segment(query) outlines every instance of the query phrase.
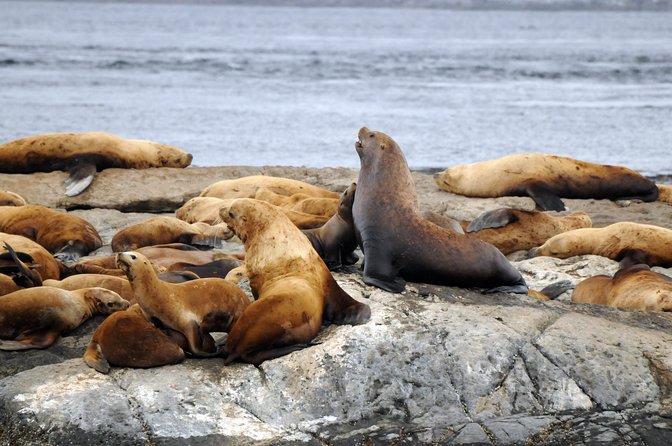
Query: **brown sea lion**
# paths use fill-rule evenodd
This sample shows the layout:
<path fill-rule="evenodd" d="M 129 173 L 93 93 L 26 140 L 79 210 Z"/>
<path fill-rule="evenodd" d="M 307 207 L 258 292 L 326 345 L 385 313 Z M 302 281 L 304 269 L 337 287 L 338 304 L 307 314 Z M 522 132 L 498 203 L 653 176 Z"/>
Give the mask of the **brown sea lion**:
<path fill-rule="evenodd" d="M 319 228 L 304 230 L 302 231 L 308 238 L 315 250 L 325 263 L 330 270 L 339 268 L 343 265 L 351 265 L 356 263 L 360 258 L 353 252 L 357 247 L 357 242 L 354 230 L 354 225 L 352 217 L 352 205 L 354 200 L 356 189 L 356 183 L 352 183 L 343 193 L 339 201 L 338 210 L 324 225 Z"/>
<path fill-rule="evenodd" d="M 17 194 L 9 191 L 0 191 L 0 206 L 22 206 L 27 204 L 24 198 Z"/>
<path fill-rule="evenodd" d="M 219 214 L 219 210 L 230 205 L 233 199 L 221 199 L 213 197 L 194 197 L 176 211 L 176 217 L 189 223 L 199 222 L 203 222 L 211 224 L 222 223 Z M 328 221 L 330 217 L 322 215 L 317 215 L 300 212 L 280 207 L 277 208 L 282 212 L 300 229 L 307 229 L 320 227 Z"/>
<path fill-rule="evenodd" d="M 531 256 L 547 256 L 561 258 L 566 258 L 578 255 L 593 254 L 620 261 L 622 266 L 626 266 L 641 263 L 651 266 L 657 266 L 668 267 L 672 266 L 672 230 L 656 226 L 627 222 L 619 222 L 603 228 L 586 228 L 573 230 L 559 234 L 549 239 L 541 246 L 530 251 Z"/>
<path fill-rule="evenodd" d="M 140 253 L 131 251 L 117 254 L 117 264 L 125 272 L 134 292 L 137 301 L 148 320 L 163 327 L 179 332 L 187 339 L 190 353 L 199 356 L 211 356 L 217 353 L 217 348 L 210 332 L 227 332 L 249 304 L 249 300 L 243 291 L 235 285 L 223 279 L 213 278 L 199 279 L 177 284 L 168 283 L 159 280 L 149 260 Z"/>
<path fill-rule="evenodd" d="M 72 291 L 46 286 L 41 286 L 17 291 L 0 297 L 0 350 L 21 350 L 35 348 L 45 348 L 53 344 L 59 335 L 73 330 L 94 315 L 104 315 L 128 308 L 130 303 L 114 292 L 101 288 L 88 288 Z"/>
<path fill-rule="evenodd" d="M 43 247 L 37 243 L 25 237 L 18 235 L 4 233 L 0 232 L 0 264 L 3 264 L 2 259 L 9 253 L 4 244 L 8 244 L 21 256 L 26 256 L 23 261 L 26 262 L 28 267 L 38 273 L 42 279 L 60 279 L 61 264 Z M 16 263 L 11 259 L 12 264 Z"/>
<path fill-rule="evenodd" d="M 565 216 L 554 216 L 548 213 L 505 208 L 499 208 L 482 214 L 467 225 L 467 233 L 495 246 L 505 255 L 520 250 L 527 250 L 539 246 L 552 237 L 560 233 L 575 229 L 591 227 L 592 222 L 589 216 L 583 212 L 575 213 Z"/>
<path fill-rule="evenodd" d="M 10 277 L 14 284 L 20 288 L 28 288 L 42 285 L 42 278 L 38 272 L 33 269 L 37 266 L 24 263 L 24 261 L 31 263 L 33 260 L 31 256 L 22 252 L 17 253 L 9 243 L 5 242 L 3 245 L 7 252 L 0 253 L 0 273 Z M 16 290 L 11 290 L 12 287 L 6 285 L 0 288 L 5 292 L 0 292 L 0 296 Z"/>
<path fill-rule="evenodd" d="M 281 195 L 289 196 L 297 194 L 305 194 L 313 197 L 330 198 L 338 200 L 340 194 L 300 181 L 286 178 L 282 178 L 263 175 L 255 175 L 236 179 L 224 180 L 212 184 L 204 189 L 200 195 L 202 197 L 214 197 L 222 199 L 247 198 L 254 198 L 259 189 L 263 189 Z"/>
<path fill-rule="evenodd" d="M 94 333 L 83 358 L 87 365 L 102 373 L 109 373 L 110 366 L 146 368 L 178 363 L 185 359 L 185 354 L 181 345 L 186 345 L 186 339 L 178 343 L 174 338 L 176 332 L 172 332 L 171 337 L 149 322 L 145 317 L 139 305 L 135 304 L 126 310 L 117 312 L 106 318 Z"/>
<path fill-rule="evenodd" d="M 145 140 L 128 140 L 105 132 L 89 132 L 85 133 L 56 133 L 31 136 L 0 144 L 0 173 L 19 173 L 48 172 L 58 170 L 69 171 L 69 176 L 66 182 L 66 195 L 75 196 L 85 190 L 91 183 L 97 171 L 112 167 L 140 169 L 155 167 L 186 167 L 192 162 L 192 155 L 187 153 L 176 147 Z"/>
<path fill-rule="evenodd" d="M 314 197 L 304 193 L 295 194 L 290 196 L 281 195 L 267 189 L 258 189 L 254 198 L 259 200 L 268 202 L 279 207 L 292 211 L 314 215 L 330 217 L 336 214 L 338 207 L 339 199 L 319 197 Z"/>
<path fill-rule="evenodd" d="M 668 185 L 658 184 L 657 186 L 659 191 L 658 200 L 659 201 L 672 205 L 672 185 Z"/>
<path fill-rule="evenodd" d="M 221 246 L 221 241 L 232 237 L 232 232 L 223 224 L 213 226 L 206 224 L 191 224 L 174 217 L 158 216 L 137 224 L 126 227 L 115 234 L 111 241 L 112 252 L 116 252 L 132 250 L 147 246 L 175 243 L 181 243 L 217 247 Z"/>
<path fill-rule="evenodd" d="M 621 269 L 614 274 L 613 278 L 603 275 L 594 276 L 584 280 L 576 286 L 571 297 L 572 301 L 651 311 L 672 311 L 672 279 L 668 276 L 652 271 L 648 265 L 636 264 Z"/>
<path fill-rule="evenodd" d="M 382 133 L 361 128 L 355 147 L 361 161 L 361 168 L 353 208 L 353 218 L 358 242 L 365 256 L 363 280 L 367 284 L 376 286 L 391 292 L 399 293 L 405 289 L 406 280 L 446 285 L 489 288 L 490 292 L 504 292 L 527 293 L 528 289 L 524 279 L 500 251 L 493 246 L 477 239 L 445 229 L 423 219 L 419 216 L 414 182 L 402 151 L 390 137 Z"/>
<path fill-rule="evenodd" d="M 237 359 L 254 364 L 286 354 L 299 348 L 310 341 L 318 333 L 323 319 L 340 324 L 353 324 L 365 322 L 370 318 L 370 308 L 349 296 L 337 283 L 322 260 L 305 237 L 281 211 L 268 203 L 251 199 L 239 199 L 220 211 L 222 218 L 243 242 L 246 250 L 245 264 L 252 292 L 257 300 L 250 305 L 230 331 L 223 351 L 227 364 Z"/>
<path fill-rule="evenodd" d="M 23 287 L 19 285 L 13 280 L 11 276 L 0 273 L 0 297 L 18 290 L 23 289 Z"/>
<path fill-rule="evenodd" d="M 63 212 L 59 212 L 40 205 L 25 205 L 20 207 L 10 206 L 0 207 L 0 231 L 26 237 L 40 244 L 56 257 L 65 261 L 75 261 L 77 258 L 101 247 L 102 241 L 95 227 L 82 218 Z"/>
<path fill-rule="evenodd" d="M 428 221 L 446 229 L 451 230 L 460 234 L 465 234 L 464 228 L 462 226 L 458 221 L 449 217 L 432 212 L 434 211 L 425 210 L 420 214 L 422 218 Z"/>
<path fill-rule="evenodd" d="M 56 280 L 50 279 L 43 282 L 44 285 L 72 291 L 83 288 L 98 287 L 104 288 L 112 291 L 120 295 L 123 299 L 127 300 L 131 304 L 135 304 L 135 296 L 128 280 L 124 277 L 118 277 L 102 274 L 79 274 L 67 277 L 62 280 Z"/>
<path fill-rule="evenodd" d="M 566 209 L 560 198 L 597 199 L 639 199 L 643 201 L 655 201 L 658 196 L 658 189 L 654 182 L 625 167 L 596 164 L 564 157 L 539 153 L 525 153 L 506 156 L 498 159 L 451 167 L 435 175 L 435 180 L 440 189 L 453 193 L 473 197 L 528 196 L 533 199 L 539 209 L 559 211 Z"/>

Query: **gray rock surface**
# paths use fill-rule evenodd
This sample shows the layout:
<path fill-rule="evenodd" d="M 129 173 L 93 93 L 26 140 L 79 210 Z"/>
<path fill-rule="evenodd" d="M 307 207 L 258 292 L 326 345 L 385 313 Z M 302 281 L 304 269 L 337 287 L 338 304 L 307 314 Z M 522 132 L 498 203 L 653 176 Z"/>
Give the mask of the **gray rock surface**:
<path fill-rule="evenodd" d="M 80 357 L 101 318 L 92 319 L 44 351 L 0 352 L 0 445 L 52 444 L 56 445 L 121 444 L 135 445 L 360 444 L 672 444 L 672 318 L 666 313 L 649 313 L 568 302 L 568 294 L 548 303 L 525 296 L 506 294 L 483 295 L 477 290 L 410 283 L 405 292 L 397 295 L 364 285 L 357 265 L 334 274 L 347 293 L 371 306 L 372 320 L 360 326 L 325 325 L 311 346 L 255 367 L 244 363 L 224 367 L 222 359 L 188 359 L 180 364 L 150 369 L 115 368 L 105 376 L 86 366 Z M 123 213 L 119 211 L 169 212 L 211 182 L 258 168 L 209 168 L 205 169 L 189 168 L 176 173 L 103 171 L 88 196 L 98 209 L 72 211 L 94 223 L 107 243 L 117 230 L 152 216 L 147 213 Z M 530 258 L 519 252 L 510 257 L 534 290 L 563 279 L 575 283 L 591 275 L 616 272 L 617 263 L 597 256 L 580 256 L 568 259 Z M 483 210 L 508 205 L 532 208 L 528 198 L 470 199 L 437 191 L 429 175 L 414 173 L 421 206 L 457 218 L 472 218 Z M 607 201 L 567 200 L 573 211 L 583 207 L 591 216 L 606 224 L 622 219 L 670 226 L 672 207 L 659 203 L 630 203 L 627 207 Z M 340 190 L 356 179 L 356 171 L 341 169 L 270 168 L 266 170 Z M 64 197 L 40 192 L 43 184 L 30 193 L 14 188 L 31 202 L 40 196 L 53 207 Z M 97 189 L 108 174 L 111 184 L 141 183 L 124 194 L 123 189 Z M 51 188 L 62 180 L 63 174 L 35 174 L 48 179 Z M 146 198 L 161 190 L 173 201 Z M 0 188 L 13 189 L 3 181 L 10 175 L 0 175 Z M 672 269 L 656 268 L 660 272 L 672 275 Z M 232 242 L 224 250 L 241 249 Z"/>

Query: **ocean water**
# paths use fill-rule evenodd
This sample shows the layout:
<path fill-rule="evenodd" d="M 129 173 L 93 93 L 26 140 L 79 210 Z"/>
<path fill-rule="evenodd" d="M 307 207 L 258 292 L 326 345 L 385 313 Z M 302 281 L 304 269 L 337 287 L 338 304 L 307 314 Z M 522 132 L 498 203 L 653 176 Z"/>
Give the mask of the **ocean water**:
<path fill-rule="evenodd" d="M 672 173 L 672 13 L 604 12 L 464 11 L 407 9 L 258 7 L 216 5 L 0 1 L 0 142 L 38 133 L 76 131 L 107 131 L 131 138 L 151 139 L 179 146 L 194 154 L 194 165 L 255 165 L 360 166 L 353 144 L 361 126 L 386 132 L 400 144 L 412 168 L 439 168 L 529 151 L 553 153 L 601 163 L 625 165 L 649 175 Z"/>

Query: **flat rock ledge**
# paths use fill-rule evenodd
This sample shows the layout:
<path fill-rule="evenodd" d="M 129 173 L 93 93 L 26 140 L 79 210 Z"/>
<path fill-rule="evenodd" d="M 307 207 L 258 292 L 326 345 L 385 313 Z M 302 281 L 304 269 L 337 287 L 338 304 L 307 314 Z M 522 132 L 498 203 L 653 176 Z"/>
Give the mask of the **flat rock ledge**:
<path fill-rule="evenodd" d="M 403 294 L 392 294 L 363 284 L 357 265 L 333 274 L 341 286 L 355 298 L 372 306 L 372 320 L 360 326 L 325 325 L 311 346 L 255 367 L 244 363 L 224 367 L 222 358 L 184 360 L 181 364 L 150 369 L 115 368 L 106 376 L 86 366 L 81 358 L 100 317 L 90 320 L 46 350 L 0 353 L 0 445 L 233 445 L 468 444 L 497 445 L 522 444 L 625 444 L 672 445 L 672 317 L 667 313 L 651 313 L 568 302 L 567 294 L 554 301 L 542 302 L 526 296 L 499 293 L 486 296 L 475 290 L 410 283 Z M 0 188 L 22 193 L 29 201 L 73 209 L 96 226 L 107 243 L 115 231 L 148 216 L 118 211 L 170 212 L 211 182 L 256 171 L 298 178 L 339 191 L 355 180 L 358 172 L 348 169 L 269 168 L 188 168 L 174 174 L 174 169 L 100 172 L 86 198 L 65 199 L 60 189 L 63 173 L 37 174 L 46 184 L 26 175 L 0 175 Z M 618 263 L 596 256 L 580 256 L 563 260 L 544 257 L 528 259 L 519 253 L 509 257 L 535 290 L 560 280 L 578 281 L 595 274 L 613 274 Z M 504 206 L 532 208 L 529 198 L 469 199 L 437 191 L 429 175 L 415 173 L 421 207 L 456 218 L 471 218 L 486 209 Z M 659 203 L 614 203 L 603 200 L 566 200 L 572 210 L 586 210 L 594 220 L 606 224 L 622 219 L 670 226 L 672 207 Z M 175 199 L 151 201 L 155 190 Z M 235 241 L 222 248 L 228 251 L 241 249 Z M 655 270 L 672 276 L 672 268 Z M 48 188 L 59 188 L 50 199 Z"/>

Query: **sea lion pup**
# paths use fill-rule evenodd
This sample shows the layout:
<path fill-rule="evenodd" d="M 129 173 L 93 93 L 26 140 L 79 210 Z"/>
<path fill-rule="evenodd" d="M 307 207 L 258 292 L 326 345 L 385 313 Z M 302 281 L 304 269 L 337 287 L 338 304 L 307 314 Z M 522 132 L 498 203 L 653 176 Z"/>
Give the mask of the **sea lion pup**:
<path fill-rule="evenodd" d="M 200 195 L 202 197 L 214 197 L 222 199 L 249 198 L 254 198 L 258 190 L 263 189 L 282 195 L 289 196 L 297 194 L 305 194 L 312 197 L 329 198 L 338 200 L 339 194 L 311 184 L 300 181 L 287 178 L 274 177 L 263 175 L 254 175 L 235 179 L 223 180 L 212 184 L 205 188 Z"/>
<path fill-rule="evenodd" d="M 60 279 L 61 264 L 43 247 L 37 243 L 23 236 L 0 232 L 0 260 L 4 259 L 13 264 L 15 263 L 10 254 L 5 244 L 10 244 L 20 259 L 27 264 L 26 266 L 32 271 L 38 273 L 41 279 Z M 5 261 L 0 261 L 1 265 Z"/>
<path fill-rule="evenodd" d="M 528 250 L 539 246 L 552 237 L 560 233 L 575 229 L 591 227 L 592 222 L 589 216 L 582 212 L 576 213 L 566 216 L 554 216 L 548 213 L 506 208 L 501 208 L 485 212 L 468 224 L 467 233 L 495 246 L 505 255 L 520 250 Z"/>
<path fill-rule="evenodd" d="M 314 197 L 304 193 L 300 193 L 289 196 L 278 194 L 268 189 L 259 189 L 253 198 L 259 200 L 268 202 L 279 207 L 298 212 L 315 215 L 324 216 L 329 218 L 337 213 L 339 203 L 339 199 L 332 198 Z"/>
<path fill-rule="evenodd" d="M 354 145 L 362 163 L 353 208 L 353 218 L 357 240 L 365 255 L 363 279 L 365 283 L 396 293 L 403 291 L 407 280 L 445 285 L 489 288 L 489 292 L 504 292 L 527 293 L 528 289 L 523 277 L 497 248 L 475 238 L 447 230 L 421 218 L 418 214 L 418 207 L 414 183 L 404 155 L 398 145 L 388 135 L 362 128 Z"/>
<path fill-rule="evenodd" d="M 528 196 L 533 199 L 539 209 L 561 211 L 566 208 L 560 198 L 597 199 L 639 199 L 643 201 L 655 201 L 658 196 L 658 189 L 654 182 L 634 171 L 625 167 L 596 164 L 564 157 L 539 153 L 527 153 L 506 156 L 498 159 L 451 167 L 435 175 L 435 180 L 440 189 L 457 194 L 474 197 Z"/>
<path fill-rule="evenodd" d="M 24 198 L 17 194 L 9 191 L 0 191 L 0 206 L 22 206 L 27 204 Z"/>
<path fill-rule="evenodd" d="M 302 231 L 308 238 L 315 250 L 325 263 L 330 270 L 338 269 L 343 265 L 351 265 L 356 263 L 360 258 L 353 252 L 357 247 L 357 242 L 354 231 L 354 225 L 352 217 L 352 206 L 356 191 L 356 183 L 352 183 L 343 193 L 340 198 L 337 212 L 320 228 L 305 230 Z"/>
<path fill-rule="evenodd" d="M 0 231 L 26 237 L 40 244 L 57 258 L 64 261 L 73 261 L 102 246 L 102 240 L 95 227 L 82 218 L 63 212 L 55 211 L 42 205 L 25 205 L 20 207 L 10 206 L 0 207 Z"/>
<path fill-rule="evenodd" d="M 221 199 L 213 197 L 194 197 L 186 202 L 183 206 L 176 211 L 176 217 L 187 222 L 192 223 L 200 221 L 211 224 L 221 223 L 221 219 L 219 216 L 219 210 L 230 205 L 233 199 Z M 308 229 L 320 227 L 329 220 L 329 216 L 309 214 L 288 209 L 282 207 L 278 207 L 299 229 Z"/>
<path fill-rule="evenodd" d="M 243 198 L 235 201 L 228 207 L 221 210 L 222 218 L 243 242 L 246 250 L 245 264 L 252 292 L 257 300 L 251 304 L 232 328 L 223 349 L 227 364 L 237 359 L 254 364 L 283 355 L 300 348 L 314 338 L 321 326 L 323 318 L 336 324 L 356 324 L 366 322 L 370 317 L 370 308 L 354 299 L 342 290 L 308 240 L 281 211 L 268 203 L 256 200 Z"/>
<path fill-rule="evenodd" d="M 95 331 L 83 357 L 86 364 L 102 373 L 109 373 L 111 365 L 125 367 L 133 367 L 146 368 L 178 363 L 186 357 L 182 345 L 186 345 L 186 339 L 182 338 L 182 342 L 178 342 L 155 326 L 146 319 L 139 305 L 135 304 L 126 310 L 117 312 L 107 317 Z M 170 334 L 175 337 L 176 332 Z"/>
<path fill-rule="evenodd" d="M 614 274 L 613 278 L 603 275 L 594 276 L 580 282 L 574 289 L 571 301 L 607 305 L 624 308 L 631 308 L 649 311 L 672 311 L 672 278 L 652 271 L 648 265 L 638 264 L 622 268 Z"/>
<path fill-rule="evenodd" d="M 622 267 L 640 263 L 655 266 L 672 267 L 672 230 L 657 226 L 626 222 L 620 222 L 601 228 L 585 228 L 573 230 L 559 234 L 549 239 L 541 246 L 530 251 L 530 256 L 547 256 L 561 258 L 566 258 L 578 255 L 593 254 L 609 258 L 621 262 Z"/>
<path fill-rule="evenodd" d="M 213 278 L 199 279 L 177 284 L 168 283 L 159 280 L 149 260 L 142 254 L 130 251 L 117 254 L 117 264 L 125 272 L 140 306 L 147 319 L 164 327 L 177 331 L 187 338 L 190 353 L 199 356 L 212 356 L 217 353 L 217 348 L 210 332 L 227 332 L 249 304 L 249 300 L 243 291 L 235 285 L 223 279 Z"/>
<path fill-rule="evenodd" d="M 73 290 L 92 287 L 99 287 L 107 289 L 116 293 L 131 304 L 135 304 L 135 297 L 130 284 L 126 277 L 119 277 L 102 274 L 79 274 L 67 277 L 62 280 L 58 280 L 48 279 L 43 282 L 44 285 L 72 291 Z"/>
<path fill-rule="evenodd" d="M 31 136 L 19 139 L 0 145 L 0 173 L 19 173 L 48 172 L 58 170 L 68 171 L 69 175 L 66 181 L 66 195 L 74 196 L 84 191 L 91 183 L 97 171 L 112 167 L 142 169 L 154 167 L 172 167 L 181 168 L 189 166 L 193 156 L 176 147 L 145 140 L 129 140 L 109 133 L 99 132 L 88 132 L 86 133 L 56 133 Z"/>
<path fill-rule="evenodd" d="M 216 247 L 221 246 L 221 241 L 232 237 L 233 233 L 223 224 L 212 226 L 205 224 L 191 224 L 174 217 L 158 216 L 137 224 L 126 227 L 115 234 L 111 241 L 112 252 L 135 250 L 142 247 L 173 243 L 181 243 Z"/>
<path fill-rule="evenodd" d="M 35 348 L 45 348 L 53 344 L 59 335 L 73 330 L 94 315 L 104 315 L 128 308 L 130 303 L 114 292 L 98 287 L 70 291 L 46 286 L 18 290 L 0 298 L 0 350 L 21 350 Z"/>

